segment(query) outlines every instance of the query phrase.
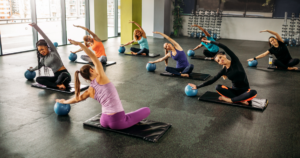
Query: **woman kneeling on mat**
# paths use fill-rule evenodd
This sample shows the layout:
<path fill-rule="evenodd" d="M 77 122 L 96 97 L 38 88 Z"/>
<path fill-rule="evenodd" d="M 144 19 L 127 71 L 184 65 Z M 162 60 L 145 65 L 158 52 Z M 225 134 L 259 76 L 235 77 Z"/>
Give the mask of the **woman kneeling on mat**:
<path fill-rule="evenodd" d="M 147 39 L 146 34 L 140 25 L 133 21 L 129 21 L 129 23 L 134 23 L 138 28 L 139 26 L 139 29 L 135 29 L 133 35 L 134 40 L 131 41 L 123 45 L 120 46 L 126 46 L 135 42 L 138 42 L 140 46 L 140 48 L 131 47 L 130 50 L 131 50 L 131 54 L 136 55 L 140 55 L 149 56 L 149 48 Z"/>
<path fill-rule="evenodd" d="M 190 73 L 192 73 L 194 66 L 193 64 L 189 64 L 185 53 L 180 45 L 175 41 L 166 35 L 162 33 L 158 32 L 153 32 L 153 33 L 162 35 L 164 37 L 172 43 L 165 43 L 163 46 L 165 50 L 165 56 L 155 61 L 151 61 L 148 63 L 156 63 L 160 62 L 165 61 L 166 68 L 164 69 L 168 72 L 173 74 L 174 75 L 185 77 L 189 77 Z M 176 67 L 177 68 L 169 67 L 168 66 L 168 58 L 169 58 L 171 57 L 177 62 Z"/>
<path fill-rule="evenodd" d="M 36 29 L 39 33 L 44 39 L 39 40 L 36 44 L 37 50 L 38 65 L 34 68 L 31 67 L 27 70 L 32 71 L 39 70 L 39 76 L 40 74 L 40 68 L 44 66 L 44 73 L 49 75 L 48 71 L 48 67 L 52 69 L 54 75 L 53 77 L 47 76 L 40 76 L 36 78 L 36 82 L 42 85 L 44 85 L 50 88 L 57 88 L 61 90 L 65 90 L 70 88 L 69 84 L 71 81 L 71 77 L 69 73 L 62 63 L 60 56 L 57 51 L 56 48 L 50 40 L 45 34 L 38 26 L 37 24 L 33 23 L 29 25 Z"/>
<path fill-rule="evenodd" d="M 257 56 L 247 60 L 250 61 L 251 61 L 262 58 L 266 56 L 270 53 L 275 55 L 277 59 L 273 59 L 275 60 L 273 62 L 276 67 L 279 68 L 290 70 L 298 70 L 298 67 L 293 67 L 299 63 L 299 59 L 294 58 L 293 60 L 286 45 L 283 40 L 279 34 L 273 31 L 268 30 L 264 30 L 262 31 L 259 32 L 268 32 L 276 36 L 276 38 L 273 36 L 269 37 L 269 43 L 270 49 L 264 53 Z"/>
<path fill-rule="evenodd" d="M 246 74 L 242 65 L 238 58 L 229 48 L 222 44 L 217 42 L 211 41 L 206 40 L 205 42 L 214 44 L 220 47 L 221 48 L 230 56 L 231 60 L 227 59 L 227 58 L 224 52 L 218 52 L 214 58 L 214 59 L 218 64 L 223 65 L 223 69 L 212 79 L 197 86 L 193 84 L 189 83 L 190 86 L 194 89 L 199 88 L 210 85 L 216 81 L 217 81 L 222 75 L 225 80 L 228 77 L 232 82 L 232 88 L 222 85 L 217 85 L 216 88 L 217 92 L 221 95 L 218 99 L 229 103 L 235 103 L 239 102 L 246 105 L 249 105 L 248 101 L 249 101 L 256 97 L 257 93 L 255 90 L 251 90 L 248 81 Z"/>
<path fill-rule="evenodd" d="M 90 34 L 92 35 L 92 37 L 88 35 L 84 36 L 83 39 L 86 46 L 89 47 L 91 46 L 91 49 L 95 52 L 96 56 L 98 59 L 102 64 L 106 64 L 107 62 L 107 57 L 105 51 L 105 49 L 101 40 L 97 35 L 85 27 L 77 25 L 74 25 L 74 27 L 82 28 L 82 29 L 86 31 Z M 81 57 L 83 61 L 84 60 L 87 61 L 91 63 L 92 61 L 90 57 L 86 55 L 82 55 Z M 76 53 L 82 51 L 82 48 L 81 48 L 78 50 L 74 52 L 72 50 L 71 53 Z"/>
<path fill-rule="evenodd" d="M 195 24 L 191 26 L 193 27 L 197 27 L 204 32 L 205 36 L 200 37 L 200 41 L 201 41 L 200 45 L 199 45 L 192 50 L 194 51 L 202 47 L 203 46 L 204 46 L 208 49 L 204 49 L 203 52 L 204 56 L 205 56 L 210 59 L 213 60 L 215 55 L 216 55 L 217 52 L 219 52 L 219 47 L 213 44 L 209 43 L 207 43 L 203 42 L 207 40 L 214 41 L 215 41 L 207 31 L 201 27 Z"/>
<path fill-rule="evenodd" d="M 100 123 L 103 127 L 107 128 L 116 129 L 123 129 L 128 128 L 136 124 L 147 117 L 150 113 L 150 108 L 146 107 L 141 108 L 133 112 L 125 114 L 122 104 L 117 91 L 115 87 L 111 81 L 108 78 L 105 73 L 102 65 L 92 51 L 90 50 L 80 42 L 74 41 L 69 39 L 69 42 L 74 45 L 79 45 L 86 54 L 90 57 L 92 61 L 95 66 L 95 69 L 89 65 L 84 65 L 80 70 L 75 72 L 75 97 L 71 99 L 67 100 L 61 99 L 57 99 L 56 101 L 63 104 L 70 104 L 77 103 L 86 99 L 89 97 L 93 98 L 99 102 L 102 106 L 102 114 L 100 119 Z M 91 81 L 89 89 L 85 91 L 81 96 L 80 93 L 80 87 L 79 74 L 85 79 Z"/>

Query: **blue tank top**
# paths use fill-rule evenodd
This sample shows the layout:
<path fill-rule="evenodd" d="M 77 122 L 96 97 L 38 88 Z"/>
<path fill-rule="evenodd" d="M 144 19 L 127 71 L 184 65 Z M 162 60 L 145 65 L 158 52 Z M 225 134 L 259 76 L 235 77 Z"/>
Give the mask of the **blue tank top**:
<path fill-rule="evenodd" d="M 177 53 L 176 56 L 173 56 L 172 51 L 171 53 L 171 57 L 177 62 L 176 64 L 176 68 L 186 68 L 189 64 L 188 60 L 187 59 L 186 55 L 184 51 L 179 51 L 175 49 Z"/>
<path fill-rule="evenodd" d="M 213 44 L 209 43 L 205 44 L 207 43 L 201 42 L 201 44 L 205 46 L 209 51 L 213 53 L 217 53 L 219 51 L 219 47 Z M 207 39 L 211 41 L 216 41 L 211 37 L 206 37 Z"/>
<path fill-rule="evenodd" d="M 149 50 L 149 48 L 147 39 L 146 39 L 143 37 L 141 37 L 141 38 L 138 42 L 140 46 L 140 50 L 141 49 L 145 48 Z"/>

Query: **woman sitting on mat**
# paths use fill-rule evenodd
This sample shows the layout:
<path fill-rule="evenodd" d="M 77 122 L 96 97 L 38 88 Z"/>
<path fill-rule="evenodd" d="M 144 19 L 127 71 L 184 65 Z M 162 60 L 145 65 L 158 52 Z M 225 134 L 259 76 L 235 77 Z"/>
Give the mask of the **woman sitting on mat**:
<path fill-rule="evenodd" d="M 54 74 L 54 76 L 53 77 L 47 76 L 40 76 L 36 78 L 36 82 L 42 85 L 44 85 L 50 88 L 57 88 L 61 90 L 65 90 L 70 88 L 69 84 L 71 81 L 71 77 L 69 73 L 65 67 L 64 66 L 60 57 L 60 56 L 57 51 L 56 48 L 50 40 L 45 34 L 38 26 L 37 24 L 33 23 L 29 25 L 36 29 L 39 34 L 45 39 L 41 39 L 36 43 L 37 51 L 38 64 L 39 65 L 34 68 L 31 67 L 27 70 L 32 71 L 39 70 L 39 76 L 40 74 L 40 68 L 44 66 L 44 74 L 45 74 L 49 75 L 48 70 L 48 68 L 51 68 Z"/>
<path fill-rule="evenodd" d="M 215 58 L 213 58 L 216 54 L 217 53 L 219 52 L 219 47 L 213 44 L 209 43 L 207 43 L 203 42 L 207 40 L 214 41 L 215 41 L 207 31 L 201 27 L 195 24 L 191 26 L 193 27 L 197 27 L 204 32 L 205 36 L 200 37 L 200 39 L 201 43 L 196 47 L 192 50 L 194 51 L 202 47 L 203 46 L 204 46 L 208 49 L 204 49 L 203 52 L 204 56 L 206 56 L 208 60 L 209 59 L 213 60 Z"/>
<path fill-rule="evenodd" d="M 269 37 L 269 43 L 270 49 L 264 53 L 257 56 L 247 60 L 250 61 L 251 61 L 262 58 L 266 56 L 270 53 L 275 55 L 277 59 L 274 59 L 273 64 L 278 68 L 286 69 L 291 70 L 298 70 L 298 67 L 293 67 L 299 63 L 299 59 L 294 58 L 293 60 L 288 49 L 283 40 L 279 34 L 273 31 L 268 30 L 264 30 L 259 32 L 268 32 L 274 35 L 275 35 L 275 37 L 273 36 Z"/>
<path fill-rule="evenodd" d="M 100 119 L 100 123 L 103 127 L 107 128 L 116 129 L 123 129 L 128 128 L 136 124 L 147 117 L 150 113 L 150 108 L 146 107 L 141 108 L 133 112 L 125 114 L 122 104 L 117 91 L 115 87 L 112 82 L 110 82 L 103 69 L 103 66 L 91 50 L 89 50 L 86 46 L 79 42 L 75 41 L 69 39 L 69 42 L 74 45 L 79 45 L 82 49 L 90 58 L 95 66 L 95 68 L 89 65 L 84 65 L 80 70 L 75 72 L 75 97 L 71 99 L 67 100 L 62 99 L 58 99 L 55 101 L 64 104 L 70 104 L 77 103 L 86 99 L 89 97 L 93 98 L 99 102 L 102 106 L 102 114 Z M 79 74 L 85 79 L 91 82 L 89 89 L 85 91 L 81 96 L 80 93 L 80 87 Z"/>
<path fill-rule="evenodd" d="M 130 50 L 131 50 L 131 54 L 136 55 L 140 55 L 149 56 L 149 48 L 147 39 L 146 34 L 140 25 L 133 21 L 129 21 L 129 23 L 134 23 L 138 28 L 139 26 L 139 29 L 135 29 L 133 35 L 134 40 L 131 41 L 123 45 L 120 46 L 126 46 L 135 42 L 138 42 L 140 46 L 140 48 L 131 47 Z"/>
<path fill-rule="evenodd" d="M 169 41 L 172 43 L 165 43 L 163 46 L 165 50 L 165 56 L 155 61 L 151 61 L 148 63 L 156 63 L 160 62 L 165 61 L 166 68 L 164 69 L 168 72 L 173 74 L 174 75 L 185 77 L 190 77 L 190 73 L 192 73 L 194 66 L 193 64 L 189 64 L 185 53 L 182 48 L 178 43 L 168 36 L 162 33 L 158 32 L 153 32 L 153 33 L 162 35 L 164 37 Z M 169 58 L 171 57 L 177 62 L 176 67 L 177 68 L 169 67 L 168 66 L 168 58 Z"/>
<path fill-rule="evenodd" d="M 98 59 L 102 64 L 106 64 L 107 62 L 107 57 L 105 51 L 105 49 L 101 40 L 97 35 L 90 30 L 85 27 L 77 25 L 74 25 L 74 27 L 82 28 L 82 29 L 86 31 L 90 34 L 92 35 L 92 37 L 88 35 L 84 36 L 83 39 L 86 46 L 89 47 L 91 46 L 91 49 L 95 52 L 96 56 Z M 86 55 L 82 55 L 81 57 L 82 59 L 91 63 L 92 61 L 90 57 Z M 82 51 L 82 49 L 80 49 L 74 52 L 72 50 L 71 53 L 76 53 Z"/>
<path fill-rule="evenodd" d="M 224 52 L 220 52 L 215 55 L 214 59 L 218 64 L 223 65 L 223 69 L 212 79 L 197 86 L 193 84 L 189 83 L 190 86 L 194 89 L 199 88 L 210 85 L 217 81 L 222 75 L 225 80 L 227 78 L 232 81 L 232 88 L 222 85 L 217 85 L 216 88 L 217 92 L 221 95 L 218 99 L 229 103 L 235 103 L 239 102 L 246 105 L 249 105 L 248 101 L 249 101 L 256 97 L 257 93 L 255 90 L 251 90 L 248 81 L 246 74 L 242 65 L 238 58 L 229 48 L 222 44 L 217 42 L 211 41 L 206 40 L 205 42 L 214 44 L 220 47 L 221 48 L 230 56 L 231 60 L 227 59 L 227 58 Z"/>

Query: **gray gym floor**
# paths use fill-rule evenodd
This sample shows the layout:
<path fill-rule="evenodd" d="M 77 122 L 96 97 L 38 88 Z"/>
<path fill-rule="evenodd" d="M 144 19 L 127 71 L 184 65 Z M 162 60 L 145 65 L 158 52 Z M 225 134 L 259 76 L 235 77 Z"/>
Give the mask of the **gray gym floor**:
<path fill-rule="evenodd" d="M 112 38 L 103 43 L 109 60 L 118 62 L 117 64 L 106 68 L 106 73 L 117 89 L 126 113 L 145 106 L 151 108 L 151 114 L 147 119 L 170 123 L 172 127 L 158 143 L 152 143 L 139 139 L 111 132 L 90 128 L 83 127 L 83 122 L 101 112 L 101 105 L 95 100 L 90 98 L 80 103 L 74 104 L 68 116 L 58 117 L 54 112 L 53 107 L 57 98 L 68 99 L 75 96 L 67 94 L 30 87 L 32 82 L 24 79 L 24 72 L 28 67 L 37 65 L 36 51 L 0 57 L 0 157 L 148 157 L 273 157 L 300 157 L 300 94 L 300 72 L 276 71 L 272 72 L 253 69 L 247 67 L 246 59 L 251 58 L 267 50 L 268 46 L 267 42 L 246 41 L 238 40 L 219 40 L 234 51 L 244 66 L 251 88 L 258 91 L 257 98 L 264 98 L 269 99 L 269 105 L 264 112 L 206 102 L 198 101 L 196 97 L 187 97 L 184 92 L 185 86 L 189 83 L 201 84 L 201 81 L 160 76 L 159 73 L 164 71 L 164 62 L 158 63 L 155 73 L 147 72 L 145 67 L 147 62 L 159 58 L 146 58 L 126 56 L 118 53 L 120 38 Z M 223 67 L 214 62 L 190 59 L 190 63 L 195 65 L 194 72 L 207 73 L 213 76 Z M 64 46 L 57 48 L 65 65 L 72 75 L 84 65 L 70 62 L 68 58 L 71 50 L 77 50 L 77 46 Z M 151 52 L 164 55 L 163 47 L 164 39 L 154 39 L 149 36 L 148 40 Z M 200 40 L 180 37 L 175 39 L 185 51 L 198 45 Z M 214 91 L 215 85 L 220 83 L 231 87 L 231 81 L 220 79 L 215 84 L 199 89 L 198 97 L 208 91 Z M 300 47 L 288 47 L 293 58 L 300 58 Z M 268 66 L 268 57 L 258 60 L 260 66 Z M 169 66 L 175 66 L 175 62 L 169 58 Z M 203 47 L 195 53 L 202 56 Z M 81 84 L 89 84 L 82 79 Z"/>

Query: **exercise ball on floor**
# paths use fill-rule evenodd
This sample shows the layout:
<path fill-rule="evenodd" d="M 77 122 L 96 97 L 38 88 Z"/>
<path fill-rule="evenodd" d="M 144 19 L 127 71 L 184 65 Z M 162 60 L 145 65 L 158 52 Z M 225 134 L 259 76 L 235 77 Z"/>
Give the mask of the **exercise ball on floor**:
<path fill-rule="evenodd" d="M 120 52 L 118 53 L 124 53 L 125 51 L 125 47 L 121 46 L 118 51 Z"/>
<path fill-rule="evenodd" d="M 73 53 L 72 52 L 69 56 L 69 58 L 71 61 L 75 61 L 77 58 L 77 54 Z"/>
<path fill-rule="evenodd" d="M 154 72 L 156 68 L 156 64 L 152 63 L 154 64 L 151 63 L 147 63 L 146 67 L 147 71 L 152 72 Z"/>
<path fill-rule="evenodd" d="M 194 56 L 195 52 L 192 50 L 188 50 L 187 55 L 190 56 Z"/>
<path fill-rule="evenodd" d="M 24 75 L 26 79 L 27 78 L 29 80 L 33 80 L 36 76 L 36 72 L 35 71 L 31 71 L 27 70 Z"/>
<path fill-rule="evenodd" d="M 251 67 L 256 67 L 258 63 L 257 60 L 252 60 L 254 61 L 248 61 L 248 65 Z"/>
<path fill-rule="evenodd" d="M 188 84 L 185 88 L 185 91 L 186 95 L 192 97 L 197 95 L 198 91 L 198 89 L 191 89 L 193 88 L 189 85 Z"/>
<path fill-rule="evenodd" d="M 56 47 L 58 47 L 58 43 L 56 42 L 55 42 L 52 44 Z"/>
<path fill-rule="evenodd" d="M 71 108 L 70 104 L 64 104 L 56 102 L 54 106 L 54 110 L 57 115 L 66 115 L 70 112 Z"/>

